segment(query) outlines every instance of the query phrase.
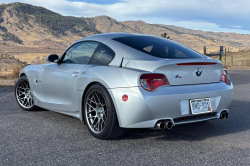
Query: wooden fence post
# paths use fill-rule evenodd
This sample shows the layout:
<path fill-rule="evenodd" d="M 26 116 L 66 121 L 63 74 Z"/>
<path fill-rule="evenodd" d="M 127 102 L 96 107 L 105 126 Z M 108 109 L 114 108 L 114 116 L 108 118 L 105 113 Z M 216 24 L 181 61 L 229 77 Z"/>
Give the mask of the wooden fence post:
<path fill-rule="evenodd" d="M 220 46 L 220 49 L 219 60 L 222 61 L 223 51 L 223 46 Z"/>
<path fill-rule="evenodd" d="M 227 49 L 225 47 L 225 67 L 227 63 L 226 62 L 227 53 Z"/>
<path fill-rule="evenodd" d="M 204 46 L 203 49 L 204 55 L 206 55 L 206 46 Z"/>

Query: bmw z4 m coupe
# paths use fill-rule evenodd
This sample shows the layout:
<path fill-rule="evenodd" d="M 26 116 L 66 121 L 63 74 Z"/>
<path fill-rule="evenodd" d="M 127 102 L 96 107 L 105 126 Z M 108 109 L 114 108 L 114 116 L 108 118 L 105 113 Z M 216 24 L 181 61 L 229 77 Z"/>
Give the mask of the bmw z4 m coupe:
<path fill-rule="evenodd" d="M 54 111 L 78 118 L 85 123 L 90 133 L 95 137 L 101 139 L 108 139 L 118 137 L 124 134 L 127 129 L 136 128 L 147 128 L 170 129 L 176 125 L 191 123 L 215 119 L 224 119 L 228 117 L 229 109 L 234 94 L 233 85 L 226 70 L 223 67 L 221 61 L 210 58 L 187 47 L 165 38 L 150 35 L 121 33 L 108 33 L 90 36 L 76 41 L 60 56 L 53 54 L 47 57 L 49 63 L 36 65 L 30 65 L 26 67 L 21 71 L 19 79 L 16 84 L 15 91 L 16 99 L 21 108 L 28 111 L 35 110 L 39 107 Z"/>

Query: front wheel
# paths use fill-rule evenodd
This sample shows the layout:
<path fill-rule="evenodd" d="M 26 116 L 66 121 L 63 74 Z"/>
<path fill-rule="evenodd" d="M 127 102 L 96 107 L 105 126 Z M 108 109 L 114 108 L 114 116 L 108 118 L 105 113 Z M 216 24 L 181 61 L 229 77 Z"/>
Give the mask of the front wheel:
<path fill-rule="evenodd" d="M 30 87 L 29 82 L 26 76 L 21 76 L 16 83 L 15 88 L 15 97 L 17 101 L 17 102 L 21 108 L 27 111 L 33 111 L 37 109 L 37 108 L 34 103 L 33 97 L 32 96 Z"/>
<path fill-rule="evenodd" d="M 122 128 L 119 127 L 119 125 L 117 117 L 116 112 L 112 99 L 109 94 L 106 88 L 105 88 L 100 84 L 95 84 L 89 88 L 86 94 L 84 101 L 84 119 L 87 125 L 87 127 L 91 134 L 95 137 L 101 139 L 109 139 L 118 137 L 122 135 L 126 132 L 126 129 Z"/>

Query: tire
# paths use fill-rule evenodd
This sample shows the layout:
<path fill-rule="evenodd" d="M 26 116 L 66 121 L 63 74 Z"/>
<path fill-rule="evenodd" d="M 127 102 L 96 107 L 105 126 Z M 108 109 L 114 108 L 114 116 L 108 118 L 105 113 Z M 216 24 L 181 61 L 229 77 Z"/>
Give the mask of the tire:
<path fill-rule="evenodd" d="M 84 114 L 83 112 L 85 122 L 89 131 L 95 138 L 102 139 L 107 139 L 116 138 L 121 136 L 126 132 L 126 128 L 121 128 L 119 125 L 115 108 L 111 97 L 109 93 L 105 87 L 100 84 L 95 84 L 88 89 L 84 99 Z"/>
<path fill-rule="evenodd" d="M 26 76 L 24 75 L 25 76 L 21 76 L 17 81 L 15 87 L 15 97 L 17 102 L 22 109 L 26 111 L 36 111 L 38 107 L 35 104 L 33 100 L 33 99 L 30 88 L 29 83 L 29 82 Z"/>

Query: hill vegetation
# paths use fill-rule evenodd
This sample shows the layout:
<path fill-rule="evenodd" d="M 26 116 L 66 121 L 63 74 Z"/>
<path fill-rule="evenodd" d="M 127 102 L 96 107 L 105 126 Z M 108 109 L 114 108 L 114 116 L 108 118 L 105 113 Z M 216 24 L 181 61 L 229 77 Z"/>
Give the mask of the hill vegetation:
<path fill-rule="evenodd" d="M 61 15 L 41 7 L 34 6 L 26 4 L 20 3 L 12 3 L 14 4 L 9 4 L 6 6 L 12 8 L 8 12 L 12 18 L 14 15 L 21 20 L 19 23 L 28 25 L 32 28 L 34 27 L 30 24 L 30 20 L 32 20 L 40 26 L 44 28 L 45 28 L 49 29 L 52 34 L 57 36 L 62 35 L 67 35 L 66 32 L 69 31 L 80 36 L 84 37 L 81 32 L 84 30 L 86 31 L 90 31 L 94 33 L 100 33 L 100 32 L 91 26 L 86 23 L 85 18 L 81 18 L 69 16 L 63 16 Z"/>
<path fill-rule="evenodd" d="M 0 35 L 3 37 L 3 41 L 12 41 L 19 44 L 22 44 L 23 41 L 18 38 L 18 37 L 13 34 L 9 32 L 7 32 Z"/>

